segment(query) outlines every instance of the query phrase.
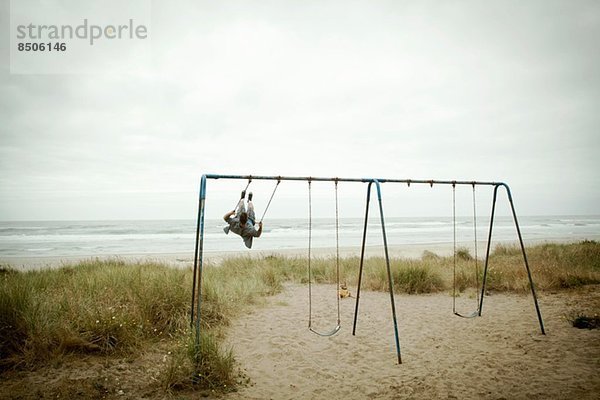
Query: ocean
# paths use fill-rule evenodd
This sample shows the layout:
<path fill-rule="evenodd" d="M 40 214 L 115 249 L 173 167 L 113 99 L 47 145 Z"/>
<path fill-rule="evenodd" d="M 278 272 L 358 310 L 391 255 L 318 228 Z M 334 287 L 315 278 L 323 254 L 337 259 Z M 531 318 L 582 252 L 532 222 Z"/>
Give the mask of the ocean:
<path fill-rule="evenodd" d="M 193 254 L 195 246 L 196 220 L 141 220 L 137 221 L 20 221 L 0 222 L 0 258 L 23 257 L 53 257 L 164 254 Z M 600 216 L 519 216 L 521 231 L 526 242 L 596 240 L 600 240 Z M 434 217 L 386 218 L 386 230 L 389 245 L 453 243 L 453 227 L 452 218 Z M 305 249 L 308 244 L 308 221 L 304 219 L 267 219 L 262 238 L 255 239 L 253 250 Z M 222 220 L 206 220 L 205 226 L 204 250 L 213 252 L 245 250 L 242 240 L 234 234 L 227 235 L 222 231 L 225 224 Z M 313 219 L 312 224 L 312 247 L 317 248 L 330 248 L 336 246 L 335 219 Z M 360 247 L 364 221 L 360 218 L 345 218 L 340 220 L 339 239 L 341 247 Z M 506 242 L 517 241 L 516 231 L 511 217 L 496 217 L 493 232 L 493 242 Z M 473 243 L 475 234 L 472 219 L 468 217 L 457 217 L 456 232 L 458 242 Z M 378 217 L 369 219 L 367 245 L 379 245 L 383 243 Z M 476 234 L 478 243 L 487 242 L 489 219 L 479 217 Z"/>

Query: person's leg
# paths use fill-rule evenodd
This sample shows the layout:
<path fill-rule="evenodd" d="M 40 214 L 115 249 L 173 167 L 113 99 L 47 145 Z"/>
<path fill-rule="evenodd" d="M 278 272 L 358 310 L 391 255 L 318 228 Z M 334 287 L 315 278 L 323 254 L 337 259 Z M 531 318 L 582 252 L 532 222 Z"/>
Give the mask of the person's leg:
<path fill-rule="evenodd" d="M 252 224 L 255 224 L 255 213 L 253 203 L 251 200 L 251 196 L 249 197 L 248 206 L 248 217 L 252 222 Z"/>
<path fill-rule="evenodd" d="M 236 207 L 236 211 L 235 215 L 236 217 L 239 216 L 240 213 L 245 212 L 245 209 L 244 198 L 241 198 Z"/>

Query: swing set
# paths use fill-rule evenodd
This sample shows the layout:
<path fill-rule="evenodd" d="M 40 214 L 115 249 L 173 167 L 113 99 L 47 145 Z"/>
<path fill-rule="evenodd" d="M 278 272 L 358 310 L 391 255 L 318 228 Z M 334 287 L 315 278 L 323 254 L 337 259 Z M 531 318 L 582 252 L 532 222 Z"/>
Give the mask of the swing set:
<path fill-rule="evenodd" d="M 260 221 L 263 220 L 279 186 L 282 181 L 308 181 L 308 272 L 309 308 L 308 327 L 310 331 L 320 336 L 328 337 L 337 334 L 341 328 L 339 286 L 340 288 L 339 223 L 338 188 L 339 182 L 367 183 L 366 207 L 363 230 L 352 334 L 356 334 L 365 252 L 371 195 L 373 184 L 376 188 L 380 222 L 387 273 L 396 349 L 398 364 L 402 363 L 392 277 L 383 206 L 381 185 L 387 183 L 398 183 L 405 184 L 409 187 L 413 184 L 448 185 L 452 186 L 453 259 L 453 313 L 459 317 L 472 318 L 482 315 L 488 268 L 498 191 L 501 186 L 506 191 L 527 274 L 541 332 L 545 336 L 545 331 L 541 313 L 511 193 L 509 186 L 502 182 L 393 179 L 373 179 L 307 177 L 232 175 L 221 175 L 207 174 L 202 176 L 200 184 L 192 289 L 191 316 L 191 323 L 195 328 L 196 336 L 195 345 L 198 352 L 200 345 L 203 258 L 204 248 L 204 223 L 207 187 L 207 179 L 247 180 L 246 190 L 253 180 L 277 180 L 276 184 Z M 325 332 L 317 331 L 312 325 L 312 271 L 311 267 L 312 229 L 312 182 L 334 182 L 335 186 L 336 275 L 337 323 L 332 330 Z M 457 265 L 456 202 L 456 186 L 472 186 L 474 245 L 475 249 L 474 266 L 477 289 L 477 308 L 471 314 L 460 314 L 456 308 L 456 289 L 457 285 L 456 270 Z M 493 197 L 481 288 L 479 293 L 479 267 L 477 249 L 477 225 L 476 186 L 493 187 Z"/>

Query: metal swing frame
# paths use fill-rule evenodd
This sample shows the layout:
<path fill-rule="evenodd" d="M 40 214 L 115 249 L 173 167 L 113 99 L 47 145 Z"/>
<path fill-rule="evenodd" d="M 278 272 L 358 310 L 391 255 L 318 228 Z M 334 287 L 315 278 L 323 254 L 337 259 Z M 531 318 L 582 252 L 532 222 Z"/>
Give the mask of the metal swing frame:
<path fill-rule="evenodd" d="M 207 188 L 207 180 L 255 180 L 298 181 L 321 181 L 367 183 L 366 207 L 359 268 L 358 282 L 352 334 L 356 334 L 365 250 L 367 234 L 368 219 L 372 187 L 376 186 L 387 273 L 396 348 L 398 364 L 402 363 L 397 320 L 393 289 L 393 285 L 384 216 L 381 185 L 387 183 L 397 183 L 406 184 L 409 188 L 411 184 L 446 185 L 460 185 L 485 186 L 493 187 L 493 196 L 481 293 L 479 301 L 478 314 L 482 314 L 488 268 L 498 191 L 501 187 L 505 189 L 510 206 L 514 223 L 530 285 L 541 333 L 545 335 L 545 330 L 519 224 L 510 188 L 505 182 L 438 180 L 388 179 L 364 178 L 337 178 L 282 176 L 226 175 L 206 174 L 201 176 L 195 247 L 192 290 L 191 313 L 191 325 L 195 327 L 195 339 L 196 353 L 200 351 L 203 258 L 204 252 L 204 224 Z"/>

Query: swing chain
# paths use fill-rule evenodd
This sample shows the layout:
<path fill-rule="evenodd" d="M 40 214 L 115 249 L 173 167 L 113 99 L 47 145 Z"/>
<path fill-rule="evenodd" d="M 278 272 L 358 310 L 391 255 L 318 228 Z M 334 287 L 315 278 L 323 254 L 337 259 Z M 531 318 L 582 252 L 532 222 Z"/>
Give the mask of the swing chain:
<path fill-rule="evenodd" d="M 263 220 L 272 201 L 276 191 L 278 187 L 281 182 L 281 177 L 278 177 L 277 182 L 269 200 L 261 218 L 259 222 L 261 223 Z"/>
<path fill-rule="evenodd" d="M 248 177 L 248 182 L 246 186 L 243 191 L 243 193 L 246 193 L 252 181 L 252 177 L 250 174 Z M 237 204 L 236 202 L 236 205 L 234 209 L 237 213 L 238 206 L 239 204 L 239 200 Z"/>
<path fill-rule="evenodd" d="M 466 318 L 474 317 L 479 315 L 480 308 L 479 307 L 479 278 L 477 241 L 477 223 L 476 202 L 475 189 L 476 185 L 475 181 L 471 182 L 472 187 L 473 209 L 474 248 L 474 258 L 475 266 L 476 284 L 477 310 L 470 315 L 462 315 L 456 311 L 456 270 L 457 262 L 456 239 L 456 181 L 452 181 L 453 195 L 453 272 L 453 313 L 458 316 Z"/>
<path fill-rule="evenodd" d="M 336 177 L 335 182 L 335 201 L 336 223 L 336 269 L 337 287 L 336 291 L 337 301 L 337 323 L 339 327 L 341 321 L 340 312 L 340 292 L 339 294 L 340 286 L 340 263 L 339 240 L 339 218 L 338 195 L 338 180 Z"/>
<path fill-rule="evenodd" d="M 312 321 L 312 288 L 311 281 L 312 283 L 311 268 L 311 254 L 312 232 L 312 191 L 311 180 L 309 177 L 308 181 L 309 195 L 309 202 L 308 207 L 309 215 L 308 228 L 309 232 L 308 237 L 308 275 L 309 297 L 309 313 L 308 328 L 311 329 Z"/>
<path fill-rule="evenodd" d="M 452 182 L 452 210 L 453 218 L 452 216 L 453 224 L 453 313 L 456 314 L 456 267 L 457 263 L 456 244 L 456 186 L 455 182 Z"/>
<path fill-rule="evenodd" d="M 308 258 L 308 276 L 309 298 L 309 310 L 308 327 L 310 331 L 320 336 L 327 337 L 335 335 L 340 330 L 341 326 L 340 296 L 339 295 L 340 276 L 339 249 L 339 218 L 338 195 L 338 178 L 335 179 L 335 189 L 336 223 L 336 264 L 337 286 L 335 293 L 336 293 L 337 305 L 337 324 L 333 330 L 326 333 L 322 333 L 312 328 L 312 279 L 311 260 L 312 226 L 312 179 L 308 178 L 309 192 L 309 235 Z"/>
<path fill-rule="evenodd" d="M 476 197 L 475 182 L 472 183 L 473 207 L 473 218 L 474 240 L 474 258 L 475 266 L 476 288 L 476 295 L 478 307 L 477 312 L 479 312 L 479 277 L 478 256 L 478 252 L 477 229 L 477 222 L 476 201 Z"/>

